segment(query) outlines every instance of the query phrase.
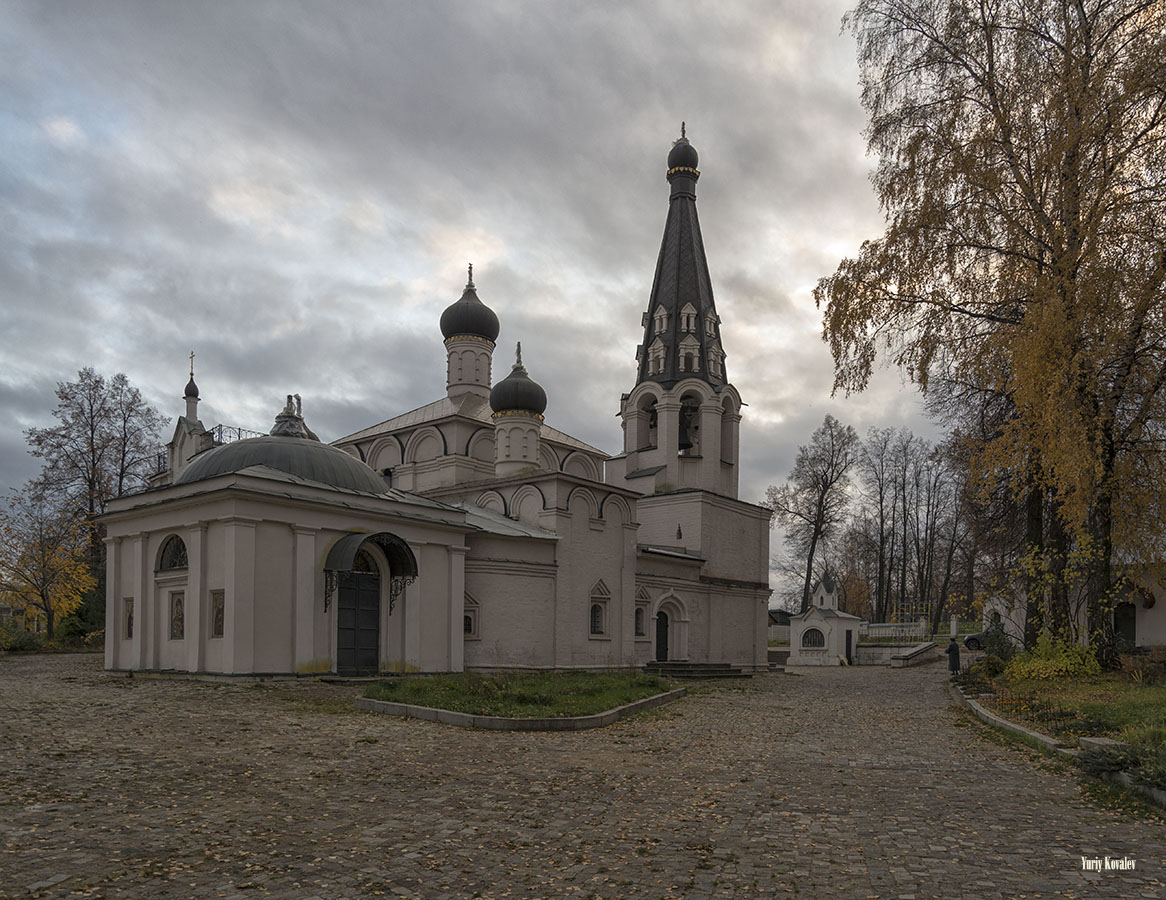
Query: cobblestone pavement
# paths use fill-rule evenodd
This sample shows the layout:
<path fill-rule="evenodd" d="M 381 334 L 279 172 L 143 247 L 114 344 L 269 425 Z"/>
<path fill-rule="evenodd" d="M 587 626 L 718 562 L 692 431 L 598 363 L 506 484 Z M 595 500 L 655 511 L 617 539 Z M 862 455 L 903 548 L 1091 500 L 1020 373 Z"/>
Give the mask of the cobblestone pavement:
<path fill-rule="evenodd" d="M 1082 798 L 1076 776 L 1030 751 L 1000 745 L 953 705 L 940 668 L 856 668 L 761 676 L 746 685 L 721 684 L 667 708 L 601 730 L 566 734 L 476 732 L 349 711 L 353 687 L 299 682 L 249 685 L 106 677 L 96 656 L 0 656 L 0 897 L 210 898 L 324 900 L 353 897 L 732 898 L 1133 898 L 1166 896 L 1166 823 L 1094 806 Z M 1135 858 L 1135 871 L 1082 872 L 1081 856 Z"/>

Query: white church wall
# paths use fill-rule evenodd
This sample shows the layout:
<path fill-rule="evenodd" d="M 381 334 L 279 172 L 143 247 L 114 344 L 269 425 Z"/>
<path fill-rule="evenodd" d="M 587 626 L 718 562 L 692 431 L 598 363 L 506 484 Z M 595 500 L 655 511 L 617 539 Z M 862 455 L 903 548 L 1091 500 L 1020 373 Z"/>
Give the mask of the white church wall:
<path fill-rule="evenodd" d="M 295 612 L 294 603 L 295 591 L 293 562 L 294 558 L 293 532 L 287 524 L 267 522 L 255 526 L 254 656 L 253 663 L 256 672 L 287 672 L 295 670 L 293 629 Z"/>
<path fill-rule="evenodd" d="M 556 665 L 568 667 L 610 667 L 632 665 L 634 661 L 634 635 L 629 632 L 634 622 L 634 606 L 624 574 L 631 555 L 620 515 L 609 519 L 600 518 L 599 498 L 590 489 L 578 487 L 571 490 L 566 510 L 556 509 L 554 529 L 563 539 L 556 545 L 559 570 L 556 633 Z M 603 609 L 601 633 L 592 634 L 591 609 L 594 602 Z"/>

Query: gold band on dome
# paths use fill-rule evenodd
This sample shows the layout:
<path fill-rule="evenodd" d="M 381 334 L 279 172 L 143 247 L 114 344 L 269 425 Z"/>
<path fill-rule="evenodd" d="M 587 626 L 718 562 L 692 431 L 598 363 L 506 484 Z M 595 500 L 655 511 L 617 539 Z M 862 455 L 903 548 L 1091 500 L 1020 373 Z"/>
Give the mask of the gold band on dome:
<path fill-rule="evenodd" d="M 492 349 L 496 346 L 495 342 L 480 335 L 466 334 L 455 334 L 443 340 L 446 345 L 453 341 L 462 340 L 467 340 L 480 342 L 488 344 Z"/>
<path fill-rule="evenodd" d="M 505 416 L 516 416 L 536 419 L 541 422 L 545 420 L 542 414 L 526 410 L 514 409 L 495 411 L 490 418 L 495 419 Z"/>
<path fill-rule="evenodd" d="M 677 173 L 689 173 L 699 177 L 700 173 L 697 169 L 690 167 L 679 166 L 671 168 L 667 171 L 667 175 L 670 176 Z"/>

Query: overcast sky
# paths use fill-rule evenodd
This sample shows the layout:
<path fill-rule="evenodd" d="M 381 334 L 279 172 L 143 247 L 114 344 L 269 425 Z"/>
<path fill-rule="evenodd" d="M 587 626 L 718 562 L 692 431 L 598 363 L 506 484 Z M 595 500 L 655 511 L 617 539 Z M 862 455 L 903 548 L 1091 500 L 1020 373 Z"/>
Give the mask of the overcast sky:
<path fill-rule="evenodd" d="M 268 431 L 288 392 L 302 394 L 306 422 L 327 441 L 443 396 L 445 358 L 437 318 L 460 294 L 471 261 L 479 294 L 502 322 L 494 372 L 504 374 L 521 339 L 526 367 L 548 392 L 547 422 L 613 454 L 620 449 L 619 396 L 635 383 L 635 357 L 667 208 L 666 157 L 683 119 L 701 160 L 698 204 L 731 380 L 743 396 L 741 497 L 755 501 L 790 472 L 795 453 L 828 411 L 862 432 L 874 424 L 926 428 L 915 391 L 885 371 L 862 396 L 831 398 L 832 367 L 811 287 L 883 226 L 869 182 L 853 38 L 839 29 L 847 2 L 778 0 L 697 2 L 244 2 L 0 2 L 0 488 L 17 487 L 40 469 L 26 451 L 23 429 L 53 424 L 54 387 L 84 366 L 126 375 L 167 417 L 181 414 L 189 351 L 195 350 L 201 421 Z"/>

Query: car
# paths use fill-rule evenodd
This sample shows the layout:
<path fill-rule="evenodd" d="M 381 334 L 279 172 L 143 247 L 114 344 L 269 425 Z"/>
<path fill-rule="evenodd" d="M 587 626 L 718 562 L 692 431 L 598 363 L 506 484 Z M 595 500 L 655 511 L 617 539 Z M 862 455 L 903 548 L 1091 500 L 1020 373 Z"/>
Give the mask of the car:
<path fill-rule="evenodd" d="M 963 642 L 966 648 L 971 651 L 978 651 L 984 649 L 987 631 L 981 631 L 981 632 L 969 635 L 965 637 Z"/>

